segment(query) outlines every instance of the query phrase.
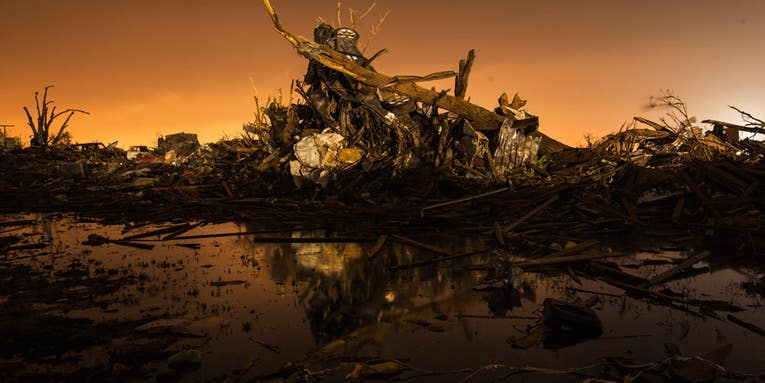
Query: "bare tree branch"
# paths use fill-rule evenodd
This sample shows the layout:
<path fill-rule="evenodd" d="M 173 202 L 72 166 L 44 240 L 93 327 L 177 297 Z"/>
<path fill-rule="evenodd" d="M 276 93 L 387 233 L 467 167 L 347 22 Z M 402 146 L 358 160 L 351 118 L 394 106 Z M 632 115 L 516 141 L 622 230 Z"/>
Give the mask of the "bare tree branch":
<path fill-rule="evenodd" d="M 53 85 L 48 85 L 44 89 L 42 100 L 40 98 L 39 92 L 35 92 L 35 103 L 37 115 L 36 123 L 29 110 L 26 106 L 22 107 L 26 115 L 28 124 L 33 134 L 31 144 L 37 146 L 41 146 L 56 145 L 61 139 L 67 135 L 66 129 L 73 115 L 77 113 L 90 114 L 83 110 L 70 108 L 57 113 L 57 107 L 48 108 L 55 102 L 52 100 L 48 100 L 48 91 Z M 54 137 L 50 138 L 50 129 L 56 119 L 66 114 L 68 114 Z"/>
<path fill-rule="evenodd" d="M 755 117 L 749 113 L 742 110 L 734 106 L 728 106 L 731 108 L 735 110 L 741 114 L 743 120 L 749 125 L 757 126 L 761 127 L 765 127 L 765 121 L 762 120 Z"/>
<path fill-rule="evenodd" d="M 59 140 L 65 135 L 65 130 L 68 126 L 68 124 L 72 116 L 76 113 L 81 113 L 89 115 L 89 113 L 85 111 L 77 109 L 68 109 L 64 111 L 55 116 L 59 116 L 63 114 L 68 112 L 69 114 L 64 121 L 57 133 L 51 141 L 51 144 L 54 145 L 58 144 Z"/>
<path fill-rule="evenodd" d="M 36 125 L 27 107 L 25 105 L 23 108 L 24 112 L 25 111 L 27 118 L 27 122 L 33 133 L 34 138 L 35 137 L 37 136 L 37 132 Z"/>
<path fill-rule="evenodd" d="M 360 21 L 364 19 L 365 17 L 369 15 L 372 10 L 376 7 L 377 3 L 375 2 L 373 2 L 370 6 L 358 19 Z"/>

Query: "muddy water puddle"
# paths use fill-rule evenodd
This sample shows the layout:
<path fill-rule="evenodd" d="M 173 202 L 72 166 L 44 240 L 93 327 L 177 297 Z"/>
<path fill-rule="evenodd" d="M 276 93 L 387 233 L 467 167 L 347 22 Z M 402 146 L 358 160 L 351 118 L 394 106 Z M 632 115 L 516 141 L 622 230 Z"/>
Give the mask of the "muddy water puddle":
<path fill-rule="evenodd" d="M 400 241 L 390 240 L 370 259 L 375 243 L 264 243 L 256 238 L 324 238 L 328 232 L 316 230 L 240 235 L 231 234 L 262 230 L 249 223 L 202 224 L 170 240 L 163 234 L 133 240 L 128 243 L 108 242 L 89 247 L 94 235 L 113 240 L 170 226 L 146 225 L 125 231 L 127 226 L 109 226 L 79 221 L 70 215 L 3 217 L 5 222 L 31 220 L 35 223 L 3 227 L 1 237 L 15 237 L 17 248 L 42 243 L 46 247 L 11 250 L 0 256 L 2 331 L 7 339 L 0 355 L 0 376 L 9 381 L 250 381 L 273 373 L 290 364 L 304 369 L 301 378 L 342 382 L 359 362 L 394 360 L 407 368 L 402 373 L 376 376 L 421 381 L 491 381 L 508 376 L 507 366 L 531 366 L 561 370 L 594 364 L 606 358 L 624 358 L 639 364 L 665 359 L 669 342 L 686 355 L 700 355 L 730 343 L 733 347 L 725 367 L 756 378 L 765 373 L 765 344 L 761 336 L 726 319 L 727 311 L 704 315 L 679 303 L 674 309 L 639 297 L 626 296 L 623 289 L 579 275 L 576 263 L 568 268 L 499 271 L 493 251 L 437 264 L 395 269 L 431 259 L 437 255 Z M 663 286 L 687 299 L 715 300 L 744 309 L 734 316 L 765 328 L 762 304 L 762 268 L 752 259 L 715 255 L 695 265 L 695 273 Z M 517 346 L 541 320 L 544 300 L 550 297 L 577 304 L 588 301 L 603 325 L 602 335 L 583 339 L 534 339 L 522 349 Z M 646 251 L 612 259 L 627 273 L 650 279 L 687 255 L 682 250 Z M 491 245 L 463 237 L 435 235 L 419 239 L 461 255 Z M 582 376 L 550 375 L 543 381 L 582 381 Z M 532 374 L 507 378 L 539 382 Z"/>

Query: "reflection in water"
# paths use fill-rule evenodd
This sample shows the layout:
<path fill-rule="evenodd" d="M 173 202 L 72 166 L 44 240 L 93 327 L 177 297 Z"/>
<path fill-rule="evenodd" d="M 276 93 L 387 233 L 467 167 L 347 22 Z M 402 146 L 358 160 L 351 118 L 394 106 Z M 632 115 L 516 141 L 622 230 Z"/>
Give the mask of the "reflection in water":
<path fill-rule="evenodd" d="M 504 317 L 507 313 L 515 307 L 522 307 L 520 292 L 511 286 L 507 286 L 502 288 L 498 288 L 491 291 L 486 299 L 489 309 L 494 316 L 499 317 Z"/>
<path fill-rule="evenodd" d="M 345 358 L 406 358 L 434 369 L 479 368 L 489 362 L 513 360 L 519 364 L 567 366 L 585 365 L 605 356 L 629 356 L 641 361 L 656 360 L 666 342 L 679 343 L 688 354 L 708 351 L 724 341 L 745 345 L 750 334 L 726 322 L 699 319 L 674 310 L 621 296 L 621 291 L 595 281 L 578 281 L 564 274 L 525 273 L 509 266 L 508 254 L 494 253 L 462 258 L 435 266 L 392 271 L 392 267 L 431 259 L 433 255 L 391 240 L 372 260 L 367 255 L 372 244 L 270 244 L 254 243 L 251 236 L 193 240 L 200 249 L 175 246 L 184 242 L 154 240 L 154 250 L 143 250 L 112 245 L 91 248 L 79 245 L 90 233 L 120 239 L 123 227 L 78 223 L 64 216 L 10 235 L 33 232 L 28 238 L 53 241 L 45 255 L 24 260 L 33 273 L 56 280 L 73 279 L 63 287 L 77 294 L 78 299 L 53 301 L 50 312 L 105 321 L 180 318 L 197 326 L 184 332 L 209 334 L 195 345 L 204 349 L 204 368 L 190 377 L 200 381 L 247 365 L 254 356 L 259 372 L 273 371 L 286 362 L 302 359 L 313 353 L 330 353 L 341 340 L 346 342 Z M 604 324 L 604 336 L 551 352 L 538 347 L 521 352 L 508 346 L 507 339 L 523 336 L 523 329 L 536 323 L 540 308 L 545 297 L 555 297 L 572 303 L 592 297 L 580 290 L 600 291 L 616 296 L 605 296 L 595 310 Z M 712 261 L 711 272 L 667 285 L 673 290 L 731 302 L 752 309 L 738 315 L 762 327 L 761 297 L 743 294 L 738 286 L 742 281 L 759 280 L 762 268 L 756 261 L 729 266 L 729 261 Z M 765 345 L 756 344 L 749 353 L 737 345 L 732 358 L 735 369 L 757 371 Z M 421 239 L 456 253 L 472 252 L 484 245 L 465 237 L 439 238 Z M 254 230 L 250 225 L 221 224 L 201 227 L 192 234 L 206 234 Z M 102 291 L 82 290 L 97 277 L 122 283 Z M 639 266 L 629 271 L 644 276 L 656 274 L 661 268 Z M 290 233 L 293 237 L 326 236 L 323 230 Z M 551 348 L 571 344 L 551 338 L 545 340 Z M 260 344 L 278 345 L 279 353 L 267 350 Z M 640 256 L 622 260 L 639 265 L 643 260 Z"/>
<path fill-rule="evenodd" d="M 297 281 L 307 283 L 307 288 L 301 295 L 312 331 L 317 341 L 322 344 L 346 334 L 353 330 L 371 323 L 375 318 L 375 309 L 380 308 L 385 301 L 384 276 L 374 272 L 368 262 L 362 260 L 360 244 L 341 244 L 299 244 L 290 246 L 290 256 L 283 259 L 294 263 L 299 271 L 296 275 L 305 275 Z"/>
<path fill-rule="evenodd" d="M 309 324 L 316 340 L 320 344 L 324 344 L 345 334 L 376 321 L 380 311 L 387 305 L 385 275 L 375 268 L 374 264 L 366 261 L 362 255 L 362 247 L 358 244 L 340 243 L 330 244 L 297 244 L 278 246 L 265 254 L 266 262 L 273 264 L 272 275 L 275 281 L 288 284 L 299 283 L 306 287 L 300 294 L 300 300 L 304 304 Z"/>
<path fill-rule="evenodd" d="M 264 263 L 271 265 L 271 278 L 278 283 L 304 286 L 299 295 L 300 301 L 305 307 L 308 322 L 317 343 L 322 345 L 364 327 L 383 321 L 390 321 L 418 310 L 432 311 L 431 303 L 453 297 L 455 291 L 470 292 L 473 284 L 481 278 L 481 273 L 471 272 L 467 267 L 473 262 L 468 257 L 447 268 L 424 268 L 408 271 L 394 272 L 390 270 L 392 266 L 411 263 L 430 256 L 408 246 L 391 242 L 387 248 L 371 261 L 366 257 L 366 250 L 360 244 L 352 243 L 291 244 L 267 245 L 252 243 L 248 246 L 254 249 L 264 249 Z M 502 304 L 495 299 L 490 301 L 489 306 L 505 304 L 505 312 L 515 305 L 520 306 L 520 294 L 510 286 L 507 293 L 514 291 L 518 298 Z M 451 248 L 472 250 L 473 246 L 464 239 L 456 239 L 447 245 Z M 322 231 L 292 233 L 293 237 L 324 236 Z"/>

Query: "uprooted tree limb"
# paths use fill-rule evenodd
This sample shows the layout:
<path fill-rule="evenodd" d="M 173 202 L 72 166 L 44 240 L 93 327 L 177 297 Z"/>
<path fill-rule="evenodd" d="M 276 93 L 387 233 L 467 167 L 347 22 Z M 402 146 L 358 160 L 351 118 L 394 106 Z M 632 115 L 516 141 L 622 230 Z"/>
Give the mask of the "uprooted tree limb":
<path fill-rule="evenodd" d="M 399 77 L 382 74 L 360 65 L 334 49 L 307 39 L 301 36 L 296 36 L 284 28 L 269 0 L 263 0 L 265 6 L 278 33 L 294 46 L 299 54 L 328 68 L 344 74 L 361 83 L 378 89 L 382 89 L 408 97 L 415 101 L 445 109 L 467 119 L 476 130 L 497 130 L 507 117 L 471 103 L 461 98 L 418 86 L 413 80 L 407 81 L 401 81 Z M 561 150 L 567 146 L 539 132 L 533 133 L 542 137 L 540 151 L 545 152 L 553 152 Z M 423 79 L 432 79 L 430 75 Z"/>
<path fill-rule="evenodd" d="M 58 112 L 55 106 L 49 109 L 49 107 L 54 101 L 48 99 L 48 89 L 54 86 L 50 85 L 44 88 L 42 99 L 41 101 L 39 97 L 39 92 L 35 92 L 36 118 L 34 118 L 26 106 L 23 107 L 27 118 L 27 123 L 32 131 L 32 138 L 31 142 L 33 146 L 42 146 L 55 145 L 62 141 L 69 133 L 65 131 L 72 116 L 77 113 L 89 114 L 88 112 L 78 109 L 68 109 Z M 56 119 L 64 114 L 68 114 L 64 121 L 54 136 L 50 137 L 50 129 Z"/>

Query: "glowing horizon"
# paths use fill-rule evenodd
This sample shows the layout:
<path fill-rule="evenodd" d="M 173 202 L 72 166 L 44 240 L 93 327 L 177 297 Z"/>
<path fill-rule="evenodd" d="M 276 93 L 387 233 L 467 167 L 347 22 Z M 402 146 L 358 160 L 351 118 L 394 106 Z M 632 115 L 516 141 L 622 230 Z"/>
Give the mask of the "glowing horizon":
<path fill-rule="evenodd" d="M 669 4 L 654 0 L 639 3 L 587 0 L 574 4 L 564 0 L 532 4 L 497 1 L 449 4 L 428 0 L 413 4 L 399 0 L 381 1 L 359 29 L 365 42 L 369 29 L 387 9 L 391 11 L 367 53 L 386 47 L 391 51 L 375 62 L 377 70 L 390 75 L 423 74 L 454 69 L 470 48 L 475 48 L 477 56 L 467 94 L 477 104 L 493 109 L 500 93 L 519 93 L 528 102 L 527 111 L 540 116 L 542 132 L 571 145 L 583 144 L 585 133 L 598 137 L 614 131 L 637 114 L 654 119 L 663 112 L 644 108 L 650 96 L 659 95 L 659 89 L 669 89 L 686 101 L 693 116 L 740 122 L 738 114 L 727 107 L 733 104 L 761 118 L 765 113 L 762 97 L 765 80 L 759 73 L 763 55 L 759 36 L 765 35 L 765 3 L 753 0 L 731 2 L 678 0 Z M 34 92 L 53 84 L 52 95 L 58 108 L 83 108 L 92 115 L 74 115 L 69 128 L 75 142 L 119 142 L 121 147 L 156 144 L 156 137 L 182 131 L 196 133 L 203 143 L 240 134 L 242 124 L 251 120 L 255 108 L 251 78 L 262 100 L 288 89 L 291 80 L 302 78 L 307 64 L 274 30 L 259 1 L 232 0 L 210 4 L 202 1 L 167 0 L 159 4 L 151 1 L 113 2 L 33 0 L 23 1 L 0 0 L 0 21 L 9 32 L 0 36 L 0 124 L 15 124 L 9 135 L 28 141 L 29 133 L 21 107 L 34 105 Z M 296 33 L 309 37 L 318 15 L 334 22 L 337 2 L 327 0 L 308 2 L 272 1 L 287 27 Z M 368 1 L 344 1 L 343 8 L 367 9 Z M 710 19 L 726 28 L 700 27 Z"/>

